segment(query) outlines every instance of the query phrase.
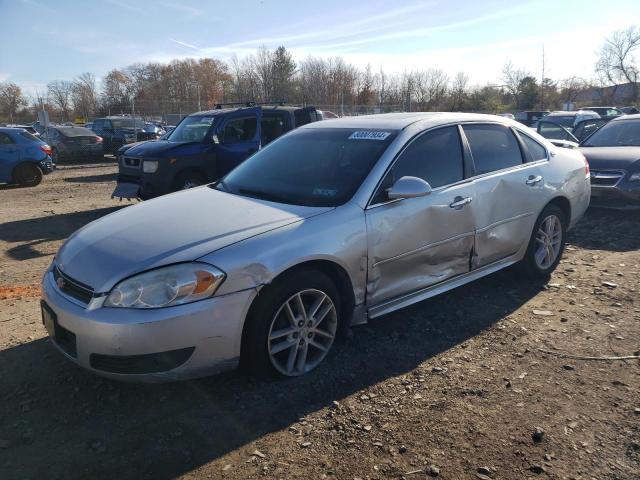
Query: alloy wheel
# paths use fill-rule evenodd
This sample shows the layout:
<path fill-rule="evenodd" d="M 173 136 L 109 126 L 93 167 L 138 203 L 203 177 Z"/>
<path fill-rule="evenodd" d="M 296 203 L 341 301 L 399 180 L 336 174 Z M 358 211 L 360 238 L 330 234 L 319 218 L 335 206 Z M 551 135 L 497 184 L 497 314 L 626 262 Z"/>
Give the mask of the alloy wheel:
<path fill-rule="evenodd" d="M 330 296 L 320 290 L 312 289 L 306 289 L 296 293 L 284 302 L 277 311 L 272 320 L 268 336 L 268 350 L 270 361 L 277 371 L 286 376 L 298 376 L 308 372 L 317 366 L 327 355 L 334 341 L 337 329 L 337 314 L 335 305 Z"/>
<path fill-rule="evenodd" d="M 536 264 L 540 269 L 545 270 L 551 267 L 554 263 L 559 255 L 562 243 L 562 225 L 560 219 L 555 215 L 548 215 L 540 224 L 536 236 L 536 246 L 534 256 Z"/>

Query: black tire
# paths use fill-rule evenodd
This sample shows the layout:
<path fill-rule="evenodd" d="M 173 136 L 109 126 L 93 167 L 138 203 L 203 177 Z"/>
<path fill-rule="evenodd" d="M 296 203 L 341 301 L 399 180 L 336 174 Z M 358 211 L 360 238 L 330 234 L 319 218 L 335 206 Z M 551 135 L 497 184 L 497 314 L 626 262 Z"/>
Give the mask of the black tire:
<path fill-rule="evenodd" d="M 41 183 L 43 177 L 43 173 L 41 169 L 37 166 L 33 164 L 29 163 L 23 163 L 25 164 L 18 165 L 14 171 L 13 175 L 13 179 L 15 183 L 23 187 L 32 187 L 37 185 Z"/>
<path fill-rule="evenodd" d="M 543 279 L 547 279 L 555 269 L 560 261 L 564 250 L 566 240 L 567 222 L 566 216 L 563 210 L 556 205 L 550 204 L 545 207 L 537 219 L 533 229 L 526 253 L 520 264 L 521 269 L 523 273 L 532 278 Z M 544 221 L 553 215 L 559 220 L 561 229 L 561 237 L 558 251 L 555 260 L 547 266 L 541 266 L 536 259 L 536 249 L 539 243 L 537 240 L 539 230 Z"/>
<path fill-rule="evenodd" d="M 173 183 L 172 191 L 178 191 L 187 189 L 206 184 L 206 180 L 202 174 L 196 171 L 186 171 L 177 175 Z"/>
<path fill-rule="evenodd" d="M 335 335 L 337 336 L 341 321 L 341 299 L 337 288 L 333 281 L 323 272 L 313 269 L 301 269 L 285 275 L 261 290 L 255 299 L 248 313 L 243 332 L 240 365 L 242 371 L 251 375 L 264 376 L 278 376 L 282 377 L 297 376 L 303 373 L 286 374 L 276 368 L 269 352 L 269 335 L 277 313 L 286 301 L 299 292 L 307 290 L 316 290 L 322 292 L 330 298 L 335 308 Z M 322 363 L 326 358 L 335 342 L 335 336 L 318 363 Z M 304 374 L 310 370 L 304 370 Z M 310 368 L 315 368 L 317 364 Z"/>

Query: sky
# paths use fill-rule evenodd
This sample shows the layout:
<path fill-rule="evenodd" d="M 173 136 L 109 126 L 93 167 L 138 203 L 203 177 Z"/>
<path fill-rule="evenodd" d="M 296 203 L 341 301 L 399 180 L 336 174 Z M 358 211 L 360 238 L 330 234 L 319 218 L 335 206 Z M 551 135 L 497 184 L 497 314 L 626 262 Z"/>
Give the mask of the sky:
<path fill-rule="evenodd" d="M 543 46 L 545 53 L 545 76 L 559 80 L 574 75 L 591 78 L 600 45 L 613 31 L 640 23 L 640 0 L 510 0 L 357 0 L 241 0 L 227 1 L 187 0 L 0 0 L 0 80 L 18 83 L 28 94 L 44 88 L 48 81 L 70 79 L 84 72 L 92 72 L 99 78 L 111 69 L 148 61 L 166 62 L 178 58 L 216 57 L 224 60 L 253 53 L 262 45 L 272 49 L 283 44 L 298 61 L 310 56 L 328 57 L 339 56 L 360 67 L 370 64 L 374 71 L 399 72 L 438 67 L 452 76 L 459 71 L 467 72 L 472 84 L 500 84 L 502 66 L 508 61 L 540 78 Z"/>

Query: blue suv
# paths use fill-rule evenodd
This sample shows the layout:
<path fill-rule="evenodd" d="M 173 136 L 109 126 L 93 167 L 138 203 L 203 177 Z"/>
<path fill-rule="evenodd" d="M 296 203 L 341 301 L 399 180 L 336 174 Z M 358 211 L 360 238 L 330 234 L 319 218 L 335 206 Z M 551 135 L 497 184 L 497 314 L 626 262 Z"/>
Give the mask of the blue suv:
<path fill-rule="evenodd" d="M 194 113 L 184 118 L 173 131 L 158 140 L 141 142 L 121 147 L 117 152 L 119 168 L 118 183 L 111 198 L 135 198 L 146 199 L 172 192 L 197 186 L 219 179 L 259 149 L 283 134 L 299 126 L 321 119 L 320 113 L 314 107 L 270 106 L 249 104 L 245 107 L 223 108 L 221 104 L 212 110 Z"/>
<path fill-rule="evenodd" d="M 27 187 L 37 185 L 41 182 L 43 175 L 52 172 L 55 166 L 51 158 L 51 148 L 44 142 L 22 128 L 0 128 L 0 183 L 9 183 Z"/>

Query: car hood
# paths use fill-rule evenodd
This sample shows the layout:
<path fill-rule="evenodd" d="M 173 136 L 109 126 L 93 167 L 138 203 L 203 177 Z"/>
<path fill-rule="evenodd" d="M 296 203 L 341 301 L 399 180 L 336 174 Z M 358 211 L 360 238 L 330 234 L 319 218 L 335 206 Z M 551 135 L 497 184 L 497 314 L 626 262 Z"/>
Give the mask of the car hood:
<path fill-rule="evenodd" d="M 208 148 L 212 145 L 200 142 L 175 142 L 164 140 L 149 140 L 151 141 L 140 142 L 132 146 L 125 152 L 129 156 L 148 157 L 159 157 L 187 155 L 200 153 L 204 149 Z"/>
<path fill-rule="evenodd" d="M 619 147 L 580 147 L 580 152 L 584 154 L 588 161 L 591 169 L 602 169 L 626 169 L 632 164 L 640 159 L 640 147 L 634 146 L 621 146 Z"/>
<path fill-rule="evenodd" d="M 136 273 L 168 264 L 195 260 L 207 254 L 240 241 L 331 210 L 326 207 L 310 207 L 281 204 L 228 194 L 205 186 L 161 197 L 122 209 L 93 222 L 74 233 L 56 254 L 56 263 L 61 270 L 72 278 L 91 287 L 98 292 L 108 291 L 119 281 Z"/>

